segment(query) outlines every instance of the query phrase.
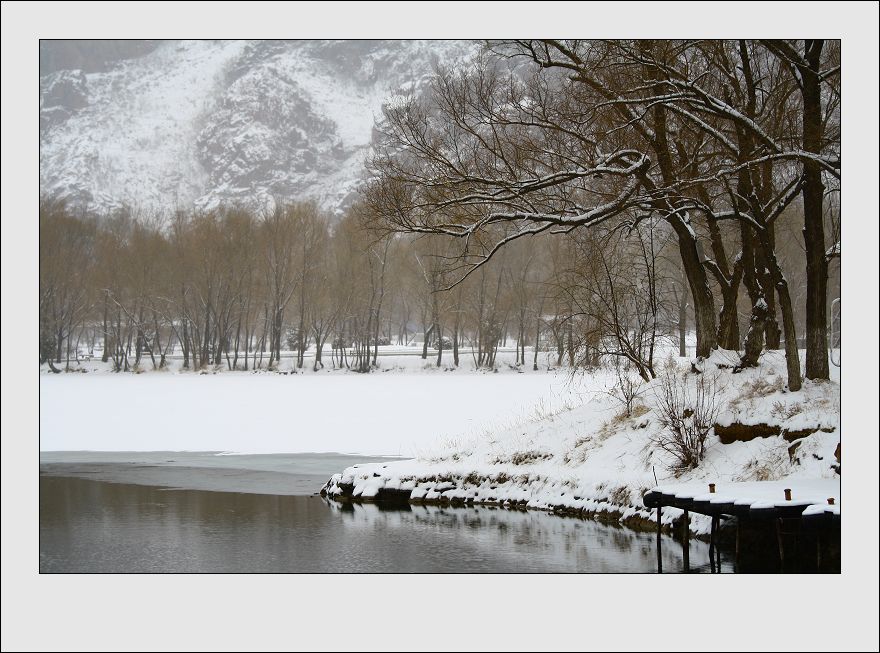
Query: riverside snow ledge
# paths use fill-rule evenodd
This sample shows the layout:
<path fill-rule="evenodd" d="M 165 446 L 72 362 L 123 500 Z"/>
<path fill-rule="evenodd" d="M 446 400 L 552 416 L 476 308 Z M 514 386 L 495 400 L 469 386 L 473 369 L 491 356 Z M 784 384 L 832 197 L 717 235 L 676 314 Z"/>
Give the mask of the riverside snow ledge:
<path fill-rule="evenodd" d="M 494 476 L 481 477 L 473 473 L 463 477 L 441 475 L 421 478 L 399 477 L 380 474 L 378 470 L 400 464 L 395 462 L 388 465 L 372 464 L 357 465 L 331 477 L 321 490 L 321 495 L 337 501 L 359 503 L 445 505 L 453 506 L 486 505 L 514 509 L 530 509 L 586 518 L 591 517 L 601 521 L 614 521 L 634 529 L 648 531 L 653 530 L 655 510 L 642 507 L 621 505 L 604 498 L 581 496 L 568 485 L 526 476 L 513 479 L 502 472 Z M 664 526 L 669 530 L 684 511 L 666 509 L 662 516 Z M 704 524 L 697 518 L 691 520 L 691 530 L 700 535 L 708 534 L 709 522 Z"/>

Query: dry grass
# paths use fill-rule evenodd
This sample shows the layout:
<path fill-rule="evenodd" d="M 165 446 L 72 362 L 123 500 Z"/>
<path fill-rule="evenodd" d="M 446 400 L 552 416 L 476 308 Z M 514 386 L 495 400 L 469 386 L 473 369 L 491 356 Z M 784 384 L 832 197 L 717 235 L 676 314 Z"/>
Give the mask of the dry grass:
<path fill-rule="evenodd" d="M 781 392 L 785 386 L 782 377 L 778 376 L 765 377 L 760 376 L 743 384 L 741 388 L 739 396 L 732 402 L 732 406 L 737 406 L 742 402 L 766 397 Z"/>
<path fill-rule="evenodd" d="M 791 418 L 803 412 L 805 405 L 798 403 L 788 405 L 781 401 L 777 401 L 772 404 L 771 415 L 783 421 Z"/>
<path fill-rule="evenodd" d="M 534 406 L 531 413 L 526 420 L 531 422 L 552 421 L 556 417 L 564 413 L 570 412 L 579 405 L 577 402 L 573 401 L 571 397 L 565 396 L 557 407 L 554 408 L 551 403 L 544 399 L 540 399 Z"/>
<path fill-rule="evenodd" d="M 576 449 L 588 444 L 593 440 L 592 436 L 582 436 L 575 441 L 573 448 Z"/>
<path fill-rule="evenodd" d="M 787 472 L 789 465 L 788 454 L 783 450 L 769 450 L 752 459 L 744 466 L 742 471 L 736 480 L 739 481 L 768 481 L 777 480 L 783 477 Z"/>
<path fill-rule="evenodd" d="M 498 454 L 492 461 L 492 464 L 512 464 L 517 466 L 534 464 L 535 462 L 552 458 L 552 454 L 533 450 L 528 451 L 516 452 L 509 455 Z"/>
<path fill-rule="evenodd" d="M 463 478 L 463 483 L 466 485 L 475 486 L 479 486 L 483 481 L 485 479 L 475 472 L 472 472 Z"/>
<path fill-rule="evenodd" d="M 632 410 L 632 417 L 637 418 L 641 417 L 650 412 L 650 408 L 643 404 L 639 404 L 634 406 Z"/>
<path fill-rule="evenodd" d="M 629 488 L 625 486 L 619 486 L 609 493 L 609 501 L 614 504 L 620 506 L 626 506 L 631 504 L 631 492 Z"/>
<path fill-rule="evenodd" d="M 435 475 L 420 477 L 417 482 L 418 484 L 425 483 L 444 483 L 446 482 L 453 483 L 456 481 L 456 477 L 452 475 L 448 474 L 438 474 L 440 475 Z"/>
<path fill-rule="evenodd" d="M 461 451 L 456 451 L 446 455 L 438 456 L 419 456 L 419 459 L 434 464 L 445 462 L 456 462 L 471 456 L 473 452 L 463 450 Z"/>
<path fill-rule="evenodd" d="M 582 464 L 586 461 L 589 449 L 590 449 L 589 445 L 594 441 L 594 436 L 583 436 L 576 439 L 572 447 L 572 449 L 564 454 L 563 458 L 564 464 L 571 464 L 573 463 Z"/>

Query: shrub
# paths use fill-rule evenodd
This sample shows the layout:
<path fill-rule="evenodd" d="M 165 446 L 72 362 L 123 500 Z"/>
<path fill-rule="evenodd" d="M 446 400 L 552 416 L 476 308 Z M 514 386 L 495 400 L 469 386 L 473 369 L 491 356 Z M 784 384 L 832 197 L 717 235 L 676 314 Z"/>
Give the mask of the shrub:
<path fill-rule="evenodd" d="M 787 405 L 780 401 L 775 401 L 771 410 L 771 415 L 772 415 L 782 420 L 787 420 L 801 413 L 804 407 L 800 404 L 795 404 Z"/>
<path fill-rule="evenodd" d="M 643 384 L 643 379 L 634 372 L 632 364 L 627 360 L 622 362 L 619 358 L 615 357 L 614 362 L 614 368 L 616 373 L 617 379 L 614 385 L 608 393 L 624 406 L 626 418 L 633 416 L 633 407 L 636 400 L 644 391 Z"/>
<path fill-rule="evenodd" d="M 706 373 L 695 375 L 688 373 L 679 374 L 669 370 L 661 376 L 659 385 L 655 388 L 655 395 L 658 419 L 663 428 L 652 436 L 651 442 L 674 459 L 672 470 L 677 473 L 696 468 L 705 456 L 707 438 L 719 413 L 717 377 Z"/>

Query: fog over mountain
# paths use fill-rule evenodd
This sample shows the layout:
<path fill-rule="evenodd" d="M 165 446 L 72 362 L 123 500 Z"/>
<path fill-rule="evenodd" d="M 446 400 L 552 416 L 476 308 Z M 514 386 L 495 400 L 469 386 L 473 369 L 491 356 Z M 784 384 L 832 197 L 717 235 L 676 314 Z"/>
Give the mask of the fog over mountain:
<path fill-rule="evenodd" d="M 98 212 L 130 204 L 144 209 L 205 208 L 233 202 L 256 206 L 273 196 L 285 198 L 314 198 L 329 211 L 340 212 L 352 201 L 383 102 L 399 92 L 420 92 L 436 64 L 455 64 L 477 52 L 477 43 L 460 41 L 42 41 L 40 51 L 40 192 Z"/>

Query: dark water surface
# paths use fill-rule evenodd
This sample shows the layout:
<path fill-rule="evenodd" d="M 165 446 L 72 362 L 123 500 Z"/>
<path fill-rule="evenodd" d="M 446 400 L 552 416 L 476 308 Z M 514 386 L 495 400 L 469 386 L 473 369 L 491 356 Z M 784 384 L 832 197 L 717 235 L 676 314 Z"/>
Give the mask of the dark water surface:
<path fill-rule="evenodd" d="M 465 508 L 416 507 L 384 511 L 372 505 L 344 506 L 313 496 L 293 496 L 196 490 L 129 484 L 53 475 L 57 470 L 44 469 L 40 479 L 40 572 L 605 572 L 653 572 L 656 564 L 655 536 L 585 520 L 565 518 L 538 512 L 520 512 L 485 507 Z M 681 547 L 670 538 L 663 538 L 664 571 L 680 570 Z M 691 569 L 709 561 L 706 544 L 691 542 Z M 730 561 L 725 560 L 724 571 L 731 571 Z"/>

